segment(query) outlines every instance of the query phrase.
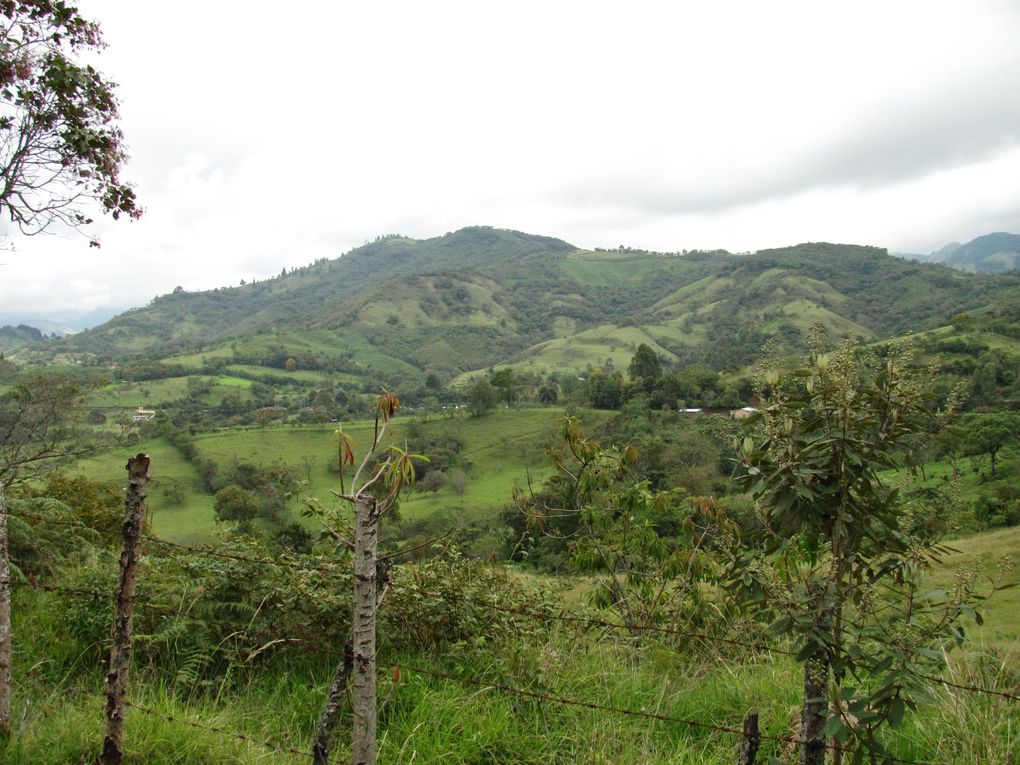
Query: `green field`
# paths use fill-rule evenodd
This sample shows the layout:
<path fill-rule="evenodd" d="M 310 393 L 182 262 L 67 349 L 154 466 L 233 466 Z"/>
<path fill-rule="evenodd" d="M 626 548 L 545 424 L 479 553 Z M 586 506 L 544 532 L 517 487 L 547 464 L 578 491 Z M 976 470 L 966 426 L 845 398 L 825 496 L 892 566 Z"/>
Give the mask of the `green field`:
<path fill-rule="evenodd" d="M 186 542 L 205 540 L 214 528 L 211 496 L 199 490 L 199 477 L 194 467 L 182 457 L 176 448 L 162 438 L 143 443 L 129 449 L 113 450 L 77 463 L 76 470 L 94 479 L 124 484 L 126 477 L 125 467 L 128 457 L 139 452 L 148 453 L 151 459 L 149 494 L 149 511 L 152 529 L 155 534 Z M 166 495 L 170 485 L 179 485 L 183 491 L 183 501 L 179 503 L 171 502 Z"/>
<path fill-rule="evenodd" d="M 555 442 L 562 410 L 550 409 L 497 410 L 483 417 L 462 416 L 422 419 L 397 416 L 383 443 L 402 445 L 410 429 L 423 435 L 443 433 L 454 435 L 464 446 L 459 456 L 461 469 L 469 476 L 461 496 L 449 485 L 432 494 L 415 489 L 401 496 L 400 515 L 408 519 L 434 515 L 449 517 L 451 526 L 489 516 L 510 501 L 515 482 L 525 484 L 529 476 L 537 484 L 552 471 L 544 451 Z M 335 435 L 336 423 L 317 426 L 295 426 L 217 431 L 198 435 L 194 441 L 199 454 L 225 469 L 238 461 L 265 467 L 279 462 L 297 469 L 304 483 L 300 497 L 293 497 L 291 509 L 299 512 L 307 496 L 329 505 L 334 502 L 332 492 L 339 489 L 338 478 L 328 467 L 337 445 Z M 123 482 L 125 461 L 130 454 L 146 451 L 151 457 L 150 505 L 154 532 L 180 542 L 206 539 L 216 530 L 212 495 L 204 491 L 195 468 L 165 439 L 141 442 L 136 447 L 111 451 L 78 463 L 76 469 L 97 480 Z M 360 455 L 371 442 L 373 425 L 371 421 L 355 421 L 342 426 L 354 441 L 354 451 Z M 184 501 L 173 503 L 165 494 L 169 485 L 181 487 Z M 609 413 L 589 412 L 585 415 L 590 425 L 606 420 Z"/>
<path fill-rule="evenodd" d="M 87 403 L 89 407 L 99 409 L 133 409 L 138 407 L 155 408 L 185 398 L 188 394 L 187 377 L 171 377 L 162 379 L 134 382 L 125 381 L 107 384 L 89 396 Z M 249 391 L 252 384 L 251 380 L 229 375 L 223 375 L 214 377 L 203 377 L 198 379 L 211 383 L 212 387 L 209 392 L 201 396 L 201 401 L 208 406 L 218 406 L 227 392 L 236 391 L 244 402 L 251 398 Z"/>

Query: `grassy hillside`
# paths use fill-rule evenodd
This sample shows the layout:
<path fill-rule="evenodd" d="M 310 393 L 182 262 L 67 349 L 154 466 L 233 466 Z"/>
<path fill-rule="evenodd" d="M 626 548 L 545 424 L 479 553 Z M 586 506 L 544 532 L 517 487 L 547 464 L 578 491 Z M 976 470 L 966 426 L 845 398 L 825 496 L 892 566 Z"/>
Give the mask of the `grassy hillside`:
<path fill-rule="evenodd" d="M 738 255 L 723 252 L 655 253 L 636 251 L 584 251 L 558 240 L 496 229 L 470 228 L 425 241 L 391 237 L 261 283 L 197 293 L 172 293 L 68 340 L 36 344 L 28 357 L 122 361 L 136 355 L 141 363 L 161 360 L 178 374 L 225 364 L 282 369 L 288 357 L 297 359 L 298 369 L 343 372 L 375 384 L 395 375 L 436 373 L 444 380 L 497 365 L 566 371 L 627 362 L 640 342 L 651 344 L 665 360 L 680 364 L 705 363 L 717 369 L 738 367 L 754 359 L 765 339 L 772 338 L 787 348 L 800 347 L 806 328 L 819 321 L 835 335 L 872 340 L 944 326 L 959 312 L 979 312 L 1020 295 L 1020 277 L 967 274 L 941 266 L 903 261 L 878 248 L 818 243 Z"/>

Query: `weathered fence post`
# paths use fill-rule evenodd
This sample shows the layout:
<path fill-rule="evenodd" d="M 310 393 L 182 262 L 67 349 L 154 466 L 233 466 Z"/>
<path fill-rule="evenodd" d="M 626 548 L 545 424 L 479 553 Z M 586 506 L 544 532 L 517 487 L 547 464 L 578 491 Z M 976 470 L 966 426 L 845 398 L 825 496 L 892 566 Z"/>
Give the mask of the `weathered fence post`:
<path fill-rule="evenodd" d="M 378 515 L 376 497 L 366 493 L 358 493 L 355 503 L 354 575 L 354 599 L 352 620 L 353 676 L 352 710 L 353 716 L 352 745 L 352 765 L 375 765 L 377 756 L 376 735 L 376 638 Z"/>
<path fill-rule="evenodd" d="M 353 644 L 349 639 L 345 645 L 343 655 L 328 691 L 326 700 L 317 725 L 315 739 L 312 750 L 312 757 L 313 765 L 328 765 L 333 734 L 342 704 L 345 698 L 348 677 L 351 673 L 353 665 Z"/>
<path fill-rule="evenodd" d="M 0 738 L 6 739 L 10 734 L 12 668 L 11 663 L 12 648 L 10 563 L 9 558 L 7 516 L 4 495 L 4 484 L 0 480 Z"/>
<path fill-rule="evenodd" d="M 737 765 L 755 765 L 756 756 L 760 743 L 759 720 L 759 716 L 757 712 L 751 712 L 746 715 L 744 722 L 743 731 L 736 761 Z"/>
<path fill-rule="evenodd" d="M 149 461 L 148 455 L 138 454 L 127 462 L 128 481 L 122 530 L 123 547 L 120 559 L 120 572 L 115 613 L 112 631 L 112 641 L 107 678 L 106 728 L 100 760 L 101 765 L 119 765 L 123 757 L 122 743 L 131 654 L 131 638 L 135 582 L 145 506 Z"/>

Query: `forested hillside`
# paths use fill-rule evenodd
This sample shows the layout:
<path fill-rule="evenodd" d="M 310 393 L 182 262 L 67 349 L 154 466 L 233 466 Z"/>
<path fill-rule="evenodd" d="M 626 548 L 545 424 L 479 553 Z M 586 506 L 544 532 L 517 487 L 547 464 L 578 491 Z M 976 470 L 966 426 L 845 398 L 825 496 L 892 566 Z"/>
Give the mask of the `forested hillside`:
<path fill-rule="evenodd" d="M 262 282 L 198 293 L 175 291 L 93 329 L 33 351 L 92 364 L 135 359 L 193 366 L 196 357 L 281 369 L 288 357 L 296 357 L 303 368 L 336 369 L 364 377 L 407 367 L 448 380 L 467 372 L 508 364 L 546 373 L 585 370 L 627 360 L 643 341 L 672 362 L 702 363 L 716 370 L 737 369 L 753 360 L 767 337 L 792 350 L 802 344 L 806 328 L 820 322 L 836 335 L 871 340 L 946 326 L 958 312 L 981 312 L 1017 294 L 1020 276 L 967 275 L 946 267 L 905 262 L 877 248 L 819 243 L 743 254 L 716 252 L 652 253 L 634 250 L 586 251 L 555 239 L 489 228 L 471 228 L 424 241 L 388 236 L 333 260 L 324 260 Z"/>

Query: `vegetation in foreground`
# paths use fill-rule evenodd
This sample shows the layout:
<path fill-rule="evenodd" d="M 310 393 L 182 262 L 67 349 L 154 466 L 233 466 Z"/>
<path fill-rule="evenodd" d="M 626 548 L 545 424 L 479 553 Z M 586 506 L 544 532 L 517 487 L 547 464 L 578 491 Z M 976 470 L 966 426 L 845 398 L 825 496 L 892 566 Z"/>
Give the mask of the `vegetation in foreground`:
<path fill-rule="evenodd" d="M 585 436 L 569 422 L 556 470 L 585 481 L 573 460 L 590 461 L 592 474 L 574 509 L 600 515 L 586 536 L 631 557 L 600 562 L 592 546 L 512 543 L 511 555 L 527 550 L 532 563 L 588 572 L 573 583 L 592 596 L 586 606 L 566 591 L 561 577 L 522 576 L 513 569 L 464 556 L 449 538 L 410 552 L 416 560 L 394 566 L 382 609 L 380 666 L 380 761 L 542 762 L 730 762 L 735 748 L 734 729 L 752 707 L 760 712 L 765 736 L 800 738 L 803 670 L 785 651 L 803 651 L 800 637 L 771 634 L 763 621 L 724 592 L 733 543 L 752 553 L 755 543 L 729 534 L 720 514 L 708 525 L 705 512 L 744 512 L 736 496 L 720 506 L 706 503 L 677 486 L 673 477 L 690 466 L 670 460 L 641 461 L 640 453 L 611 439 L 651 422 L 646 408 L 604 430 L 606 447 Z M 223 762 L 288 761 L 293 756 L 206 729 L 222 728 L 304 751 L 350 623 L 351 558 L 340 540 L 297 533 L 271 541 L 252 526 L 255 536 L 227 532 L 209 555 L 150 540 L 138 594 L 136 665 L 128 730 L 128 755 L 139 762 Z M 87 483 L 64 489 L 67 502 L 43 495 L 60 491 L 60 483 L 10 499 L 12 550 L 19 567 L 15 617 L 18 716 L 5 756 L 12 762 L 86 761 L 95 757 L 110 593 L 115 570 L 115 526 L 107 523 L 117 499 L 97 497 L 95 506 L 76 506 L 75 495 L 94 489 Z M 916 711 L 895 717 L 892 728 L 869 732 L 869 742 L 902 759 L 942 762 L 1006 761 L 1017 716 L 1015 699 L 915 682 L 909 698 Z M 959 685 L 1010 690 L 1017 684 L 1014 616 L 1007 616 L 1004 629 L 958 648 L 939 637 L 928 660 Z M 932 591 L 945 581 L 943 602 L 965 606 L 973 594 L 989 589 L 974 567 L 937 566 Z M 958 542 L 995 559 L 1001 584 L 1011 533 Z M 791 762 L 796 748 L 767 737 L 761 753 Z M 552 473 L 538 496 L 552 498 L 567 485 Z M 407 537 L 393 533 L 386 544 L 389 552 L 412 548 Z M 554 541 L 553 526 L 531 527 L 533 538 Z M 664 584 L 651 598 L 641 579 L 651 575 Z M 917 521 L 912 497 L 896 511 Z M 564 705 L 549 696 L 596 706 Z M 669 455 L 674 446 L 663 440 L 658 451 Z M 571 507 L 542 503 L 532 510 Z M 637 613 L 626 602 L 651 605 Z M 844 608 L 859 610 L 856 594 Z M 996 594 L 1008 603 L 1015 590 Z M 998 470 L 1007 471 L 1007 448 Z M 242 518 L 229 521 L 243 532 Z"/>

